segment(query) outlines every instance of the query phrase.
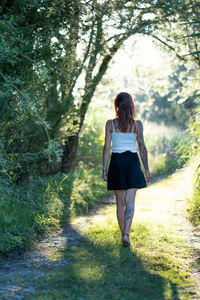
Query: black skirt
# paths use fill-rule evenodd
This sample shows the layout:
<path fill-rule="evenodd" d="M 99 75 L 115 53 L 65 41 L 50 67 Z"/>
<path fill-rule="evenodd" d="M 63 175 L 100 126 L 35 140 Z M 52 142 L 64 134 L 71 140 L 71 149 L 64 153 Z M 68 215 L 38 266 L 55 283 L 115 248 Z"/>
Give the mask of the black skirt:
<path fill-rule="evenodd" d="M 147 187 L 144 175 L 141 169 L 138 153 L 134 153 L 130 151 L 124 151 L 126 152 L 118 153 L 112 153 L 108 171 L 107 184 L 107 190 L 119 190 L 123 189 L 124 190 L 132 188 L 143 188 Z"/>

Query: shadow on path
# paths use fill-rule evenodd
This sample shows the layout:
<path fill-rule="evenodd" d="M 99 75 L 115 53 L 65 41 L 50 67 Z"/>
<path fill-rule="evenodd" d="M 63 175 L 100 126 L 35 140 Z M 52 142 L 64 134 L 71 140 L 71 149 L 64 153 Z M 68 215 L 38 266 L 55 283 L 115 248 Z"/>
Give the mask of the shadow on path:
<path fill-rule="evenodd" d="M 171 285 L 171 299 L 179 299 L 178 296 L 176 286 L 162 278 L 161 276 L 153 274 L 146 270 L 141 260 L 132 249 L 127 248 L 123 248 L 119 245 L 114 245 L 102 247 L 93 243 L 70 225 L 59 234 L 52 237 L 47 241 L 44 240 L 37 252 L 27 252 L 19 258 L 9 258 L 7 262 L 0 265 L 0 299 L 86 299 L 139 299 L 143 300 L 147 299 L 158 300 L 166 299 L 164 295 L 166 283 Z M 132 268 L 130 273 L 130 265 Z"/>
<path fill-rule="evenodd" d="M 122 248 L 119 241 L 114 244 L 101 246 L 90 241 L 78 227 L 69 224 L 60 231 L 50 235 L 39 243 L 36 250 L 23 253 L 19 256 L 9 257 L 0 263 L 0 299 L 70 299 L 77 299 L 81 300 L 88 299 L 94 299 L 145 300 L 179 299 L 177 286 L 168 280 L 157 274 L 152 274 L 145 266 L 145 264 L 138 255 L 134 248 Z M 102 201 L 103 205 L 99 205 L 94 209 L 90 210 L 87 214 L 82 215 L 86 222 L 88 222 L 87 217 L 98 213 L 99 209 L 106 205 L 115 203 L 114 195 L 107 200 Z M 165 176 L 154 179 L 150 185 L 169 177 Z M 171 294 L 166 296 L 166 286 Z"/>

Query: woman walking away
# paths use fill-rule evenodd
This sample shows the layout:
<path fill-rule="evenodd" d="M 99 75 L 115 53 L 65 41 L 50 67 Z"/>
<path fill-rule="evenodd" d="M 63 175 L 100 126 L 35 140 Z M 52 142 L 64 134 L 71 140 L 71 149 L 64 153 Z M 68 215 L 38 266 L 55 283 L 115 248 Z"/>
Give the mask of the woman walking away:
<path fill-rule="evenodd" d="M 141 120 L 135 120 L 135 106 L 132 98 L 130 94 L 123 92 L 118 94 L 114 100 L 114 104 L 116 115 L 115 119 L 107 121 L 105 127 L 105 143 L 103 149 L 103 164 L 102 177 L 107 183 L 107 190 L 114 190 L 116 198 L 117 210 L 117 218 L 122 235 L 123 247 L 130 246 L 129 234 L 134 212 L 135 198 L 137 189 L 144 188 L 148 185 L 145 184 L 152 179 L 149 169 L 148 162 L 148 155 L 143 136 L 143 126 Z M 139 152 L 141 158 L 145 169 L 146 181 L 143 173 L 141 169 L 139 158 L 136 147 L 136 139 L 138 144 Z M 112 152 L 108 171 L 107 168 L 110 153 L 111 139 L 112 141 Z"/>

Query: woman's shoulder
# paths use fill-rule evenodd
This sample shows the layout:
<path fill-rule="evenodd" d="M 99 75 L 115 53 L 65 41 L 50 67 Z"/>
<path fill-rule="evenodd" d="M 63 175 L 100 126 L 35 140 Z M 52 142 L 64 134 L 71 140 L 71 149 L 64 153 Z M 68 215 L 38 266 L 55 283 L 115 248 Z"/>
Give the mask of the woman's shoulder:
<path fill-rule="evenodd" d="M 135 125 L 138 126 L 142 126 L 142 121 L 140 120 L 136 120 L 135 118 L 134 122 L 135 120 Z"/>
<path fill-rule="evenodd" d="M 106 121 L 106 129 L 110 131 L 111 133 L 112 129 L 112 121 L 114 120 L 110 119 Z"/>
<path fill-rule="evenodd" d="M 111 119 L 110 119 L 106 121 L 106 126 L 110 126 L 111 125 L 113 120 Z"/>
<path fill-rule="evenodd" d="M 143 127 L 143 124 L 141 120 L 134 120 L 135 122 L 136 131 L 140 131 Z"/>

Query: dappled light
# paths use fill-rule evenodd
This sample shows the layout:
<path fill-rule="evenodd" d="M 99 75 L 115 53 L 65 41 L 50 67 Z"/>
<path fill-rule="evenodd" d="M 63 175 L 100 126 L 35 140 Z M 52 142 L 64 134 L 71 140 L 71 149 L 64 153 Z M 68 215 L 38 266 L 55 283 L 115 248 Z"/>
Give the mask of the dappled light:
<path fill-rule="evenodd" d="M 0 122 L 1 126 L 0 141 L 0 300 L 12 299 L 127 300 L 145 300 L 200 299 L 200 274 L 199 270 L 200 232 L 200 91 L 199 87 L 200 65 L 200 10 L 198 2 L 185 0 L 175 1 L 82 0 L 70 1 L 61 0 L 47 1 L 5 1 L 0 2 L 0 83 Z M 118 163 L 110 174 L 113 153 L 123 154 L 131 149 L 137 160 L 132 172 L 133 161 L 128 158 L 121 169 Z M 128 139 L 116 151 L 113 140 L 114 132 Z M 112 175 L 120 182 L 110 191 L 108 183 Z M 119 179 L 123 172 L 129 185 L 123 188 Z M 133 133 L 136 145 L 129 143 Z M 126 225 L 134 216 L 130 228 Z M 128 194 L 124 194 L 124 189 L 129 189 Z M 139 176 L 143 183 L 136 180 Z"/>

